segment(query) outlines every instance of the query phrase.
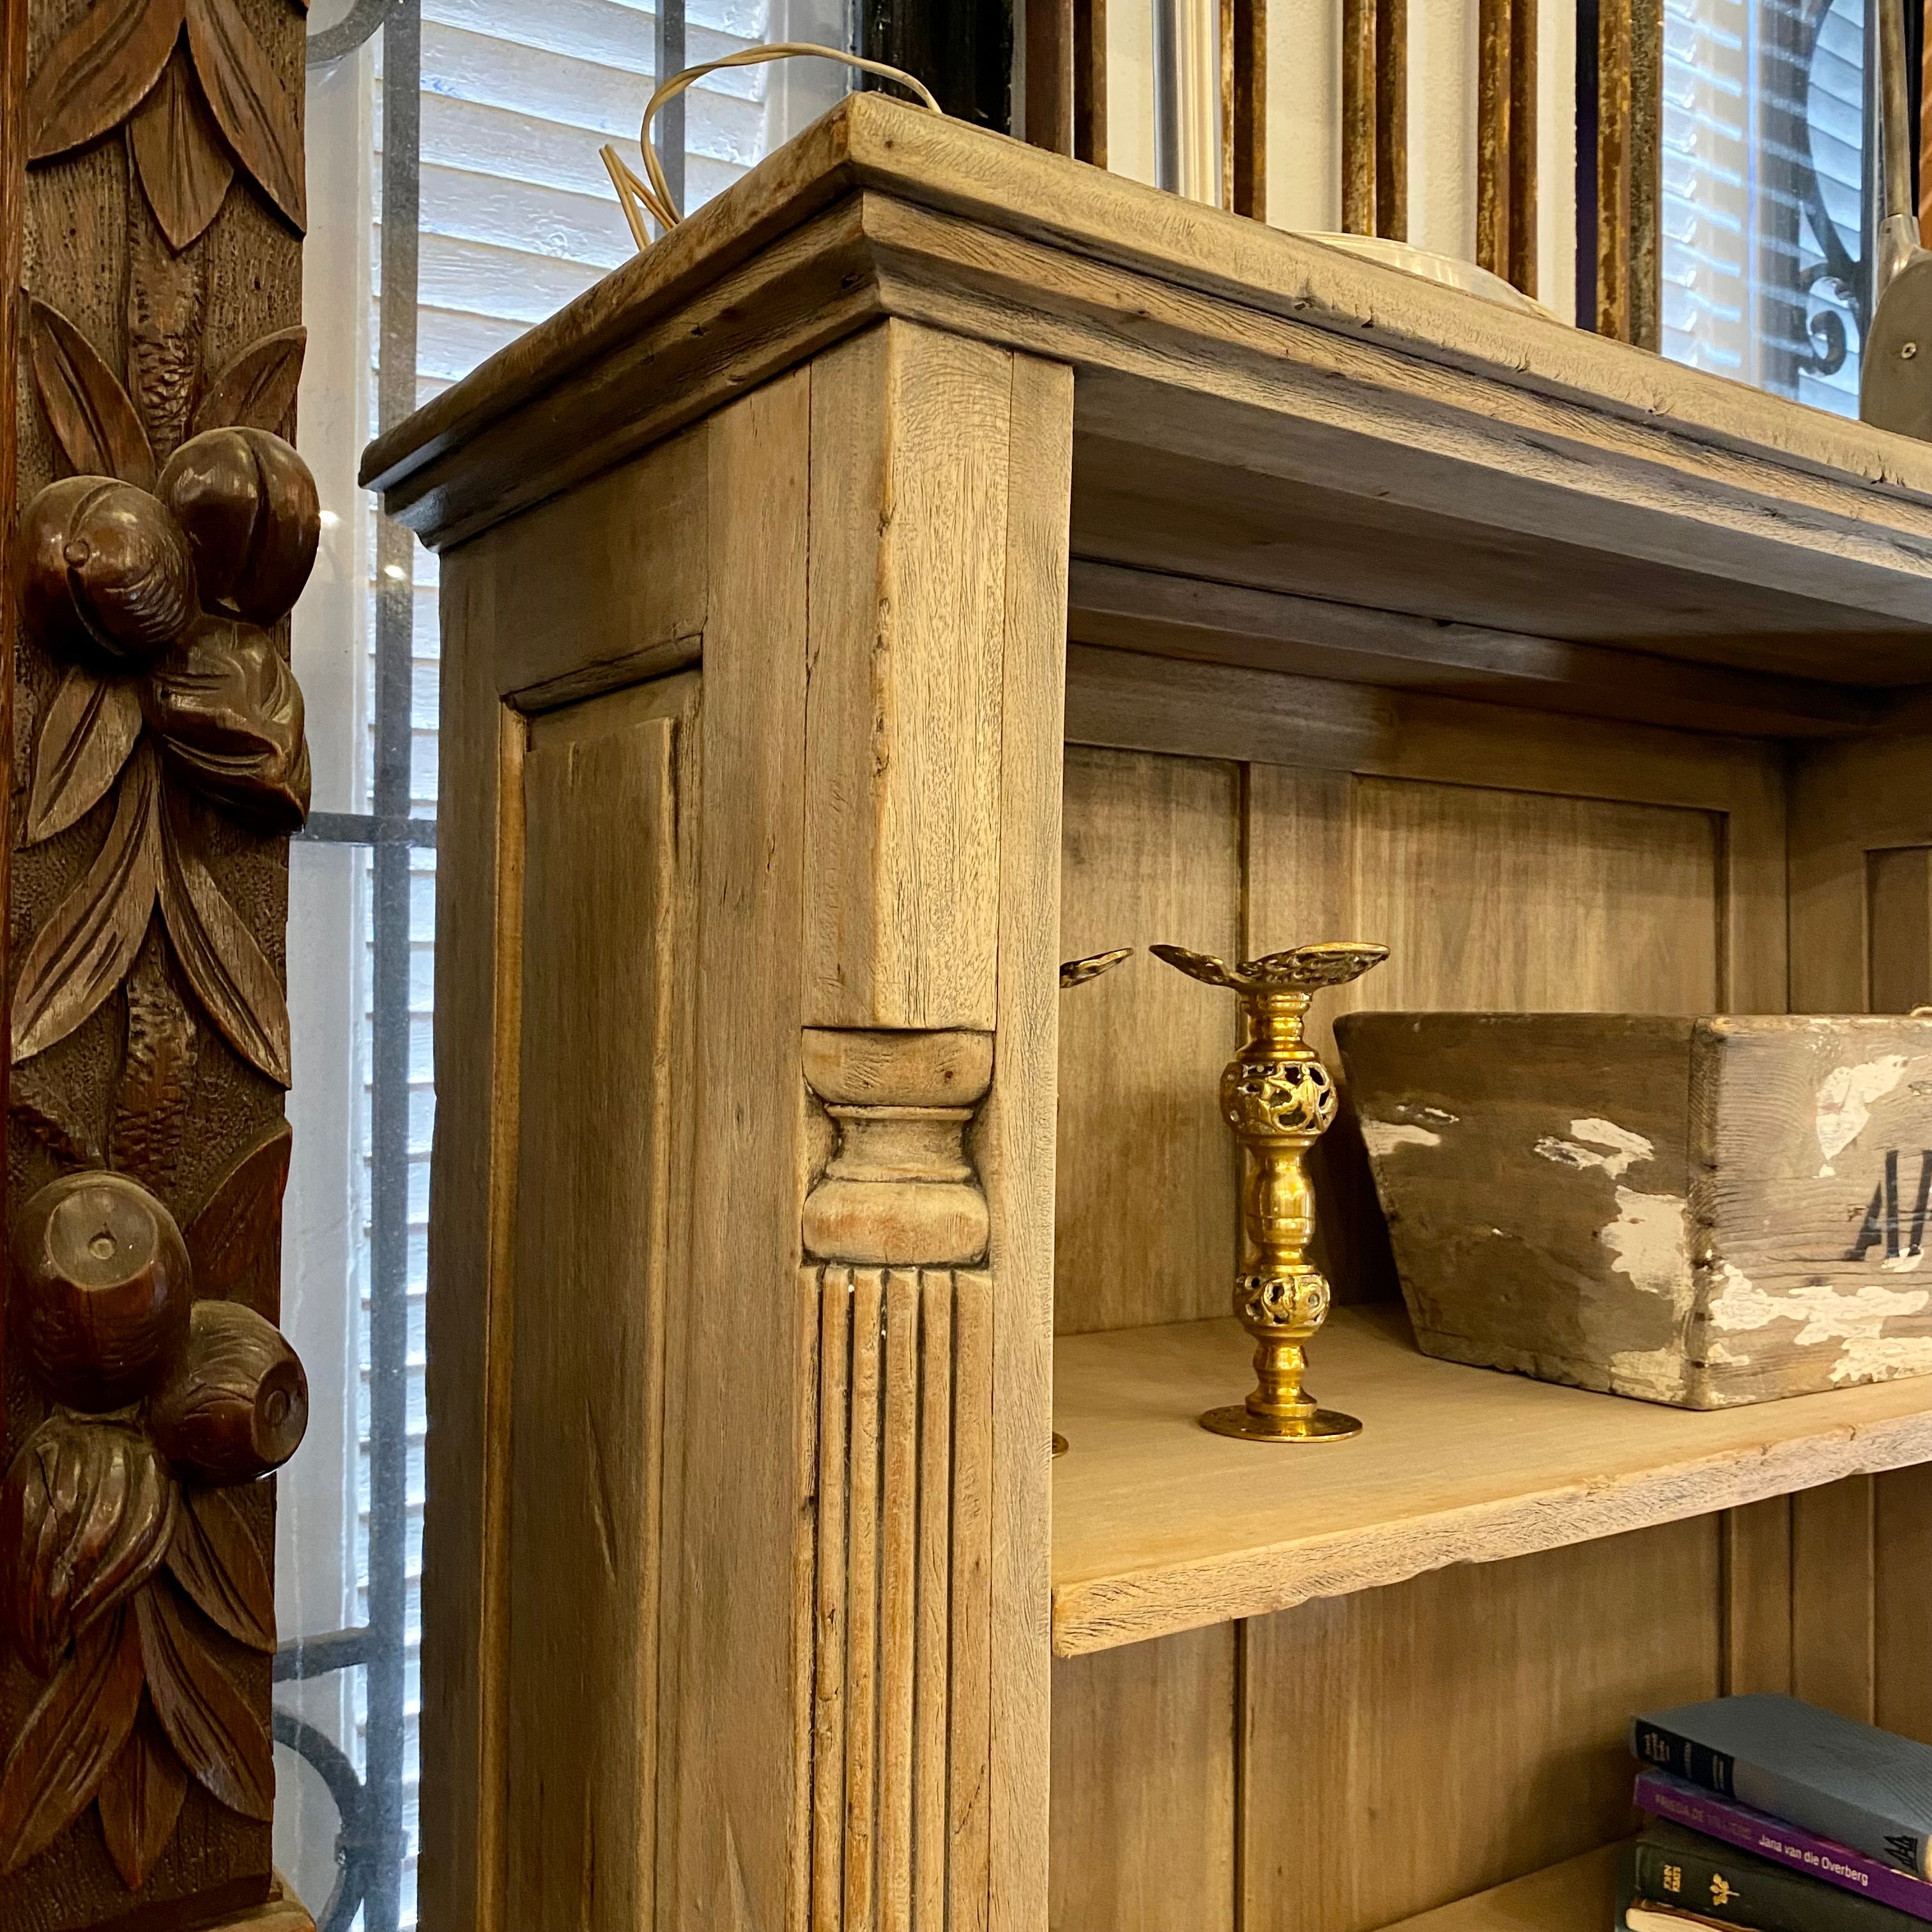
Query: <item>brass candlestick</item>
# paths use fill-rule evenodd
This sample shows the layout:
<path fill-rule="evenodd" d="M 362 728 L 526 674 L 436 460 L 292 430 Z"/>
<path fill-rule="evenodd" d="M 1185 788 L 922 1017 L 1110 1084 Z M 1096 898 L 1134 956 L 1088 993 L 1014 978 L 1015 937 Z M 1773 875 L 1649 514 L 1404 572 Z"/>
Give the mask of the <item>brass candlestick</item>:
<path fill-rule="evenodd" d="M 1063 991 L 1088 983 L 1112 969 L 1132 955 L 1132 947 L 1124 947 L 1063 962 L 1059 968 L 1059 986 Z M 1067 1440 L 1056 1431 L 1052 1435 L 1052 1455 L 1054 1459 L 1068 1452 Z"/>
<path fill-rule="evenodd" d="M 1219 1434 L 1268 1442 L 1336 1440 L 1357 1435 L 1363 1425 L 1354 1417 L 1319 1408 L 1304 1386 L 1304 1346 L 1325 1320 L 1331 1297 L 1328 1280 L 1304 1259 L 1314 1232 L 1315 1207 L 1304 1156 L 1334 1118 L 1337 1100 L 1331 1078 L 1303 1036 L 1303 1022 L 1314 991 L 1351 982 L 1388 956 L 1386 946 L 1352 940 L 1306 945 L 1230 968 L 1219 958 L 1162 944 L 1150 950 L 1168 964 L 1204 983 L 1232 988 L 1240 997 L 1247 1037 L 1220 1078 L 1221 1109 L 1243 1152 L 1243 1250 L 1234 1283 L 1234 1312 L 1256 1342 L 1257 1387 L 1241 1406 L 1212 1408 L 1198 1418 L 1203 1427 Z"/>

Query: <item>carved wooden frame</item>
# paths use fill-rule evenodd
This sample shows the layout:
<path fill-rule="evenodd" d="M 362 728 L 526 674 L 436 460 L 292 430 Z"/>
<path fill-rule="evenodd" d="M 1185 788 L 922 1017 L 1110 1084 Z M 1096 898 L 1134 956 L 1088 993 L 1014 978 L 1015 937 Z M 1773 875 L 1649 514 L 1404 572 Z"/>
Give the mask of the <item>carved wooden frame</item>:
<path fill-rule="evenodd" d="M 320 530 L 316 486 L 290 442 L 304 338 L 298 325 L 304 32 L 300 0 L 30 0 L 26 112 L 25 286 L 18 514 L 9 492 L 10 634 L 22 697 L 10 838 L 11 932 L 22 949 L 10 976 L 6 1472 L 0 1482 L 0 1921 L 52 1932 L 124 1919 L 203 1925 L 275 1898 L 268 1829 L 274 1798 L 268 1662 L 274 1643 L 272 1472 L 299 1443 L 308 1408 L 302 1367 L 277 1327 L 290 1045 L 281 958 L 288 836 L 307 815 L 310 767 L 286 620 L 311 568 Z"/>

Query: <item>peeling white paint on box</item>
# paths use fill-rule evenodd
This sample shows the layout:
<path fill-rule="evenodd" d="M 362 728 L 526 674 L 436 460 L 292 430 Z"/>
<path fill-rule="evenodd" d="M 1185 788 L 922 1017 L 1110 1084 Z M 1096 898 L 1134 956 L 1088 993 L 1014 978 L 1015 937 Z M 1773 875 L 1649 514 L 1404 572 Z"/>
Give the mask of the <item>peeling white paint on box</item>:
<path fill-rule="evenodd" d="M 1683 1394 L 1689 1364 L 1685 1357 L 1673 1346 L 1654 1350 L 1616 1352 L 1611 1356 L 1610 1364 L 1611 1382 L 1616 1393 L 1674 1403 Z"/>
<path fill-rule="evenodd" d="M 1835 1157 L 1854 1141 L 1868 1122 L 1871 1103 L 1897 1088 L 1908 1061 L 1904 1054 L 1889 1054 L 1867 1062 L 1834 1068 L 1818 1088 L 1814 1116 L 1816 1132 L 1825 1163 L 1820 1168 L 1820 1178 L 1832 1177 Z"/>
<path fill-rule="evenodd" d="M 1634 1162 L 1653 1158 L 1654 1148 L 1650 1140 L 1601 1118 L 1589 1117 L 1570 1122 L 1571 1140 L 1546 1135 L 1536 1142 L 1534 1151 L 1543 1158 L 1574 1168 L 1599 1168 L 1614 1178 L 1621 1177 Z"/>
<path fill-rule="evenodd" d="M 1932 1372 L 1932 1336 L 1894 1337 L 1861 1337 L 1848 1341 L 1840 1358 L 1832 1366 L 1834 1382 L 1885 1380 Z"/>
<path fill-rule="evenodd" d="M 1360 1132 L 1367 1151 L 1376 1158 L 1385 1157 L 1399 1147 L 1407 1145 L 1437 1147 L 1442 1144 L 1440 1134 L 1426 1128 L 1410 1124 L 1364 1119 L 1360 1122 Z"/>
<path fill-rule="evenodd" d="M 1686 1202 L 1682 1196 L 1640 1193 L 1620 1185 L 1616 1189 L 1617 1216 L 1600 1230 L 1599 1237 L 1611 1255 L 1612 1268 L 1626 1276 L 1636 1288 L 1688 1306 L 1694 1282 L 1690 1266 Z"/>
<path fill-rule="evenodd" d="M 1884 1271 L 1897 1274 L 1917 1272 L 1922 1264 L 1924 1258 L 1923 1250 L 1916 1250 L 1907 1253 L 1883 1259 L 1880 1264 Z"/>
<path fill-rule="evenodd" d="M 1725 1260 L 1716 1270 L 1723 1286 L 1708 1303 L 1708 1314 L 1713 1327 L 1731 1332 L 1760 1329 L 1774 1321 L 1802 1321 L 1804 1324 L 1794 1339 L 1796 1346 L 1814 1346 L 1833 1342 L 1876 1341 L 1885 1321 L 1919 1312 L 1932 1298 L 1932 1292 L 1922 1289 L 1894 1289 L 1868 1283 L 1850 1293 L 1840 1292 L 1828 1282 L 1808 1283 L 1772 1294 L 1761 1289 L 1732 1263 Z"/>

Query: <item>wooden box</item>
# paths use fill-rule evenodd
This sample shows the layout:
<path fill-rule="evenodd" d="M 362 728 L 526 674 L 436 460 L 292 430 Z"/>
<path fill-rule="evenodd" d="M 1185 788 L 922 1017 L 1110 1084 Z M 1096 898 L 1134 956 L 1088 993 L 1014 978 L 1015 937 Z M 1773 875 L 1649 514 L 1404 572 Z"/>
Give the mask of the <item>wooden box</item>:
<path fill-rule="evenodd" d="M 1678 1406 L 1713 1408 L 1932 1371 L 1932 1272 L 1921 1274 L 1932 1178 L 1932 1022 L 1906 1018 L 1377 1012 L 1340 1018 L 1336 1032 L 1418 1341 L 1430 1354 Z"/>

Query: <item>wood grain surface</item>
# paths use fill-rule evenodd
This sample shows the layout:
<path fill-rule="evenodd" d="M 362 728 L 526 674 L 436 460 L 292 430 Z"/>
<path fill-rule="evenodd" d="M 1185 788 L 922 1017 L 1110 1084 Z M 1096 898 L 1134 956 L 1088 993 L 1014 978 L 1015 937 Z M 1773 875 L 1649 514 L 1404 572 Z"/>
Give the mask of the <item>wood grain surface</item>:
<path fill-rule="evenodd" d="M 1005 620 L 1004 549 L 991 541 L 1007 524 L 1010 358 L 988 346 L 891 322 L 829 352 L 812 370 L 814 475 L 809 561 L 813 699 L 808 716 L 806 963 L 808 1023 L 823 1027 L 992 1028 L 997 937 L 1001 634 Z"/>
<path fill-rule="evenodd" d="M 1742 1505 L 1783 1493 L 1932 1460 L 1932 1384 L 1911 1378 L 1724 1412 L 1678 1411 L 1424 1358 L 1399 1309 L 1339 1309 L 1310 1349 L 1310 1383 L 1324 1402 L 1364 1418 L 1364 1436 L 1322 1459 L 1300 1459 L 1292 1488 L 1258 1487 L 1244 1479 L 1256 1468 L 1256 1451 L 1200 1430 L 1196 1414 L 1240 1393 L 1251 1353 L 1232 1319 L 1060 1338 L 1056 1349 L 1055 1426 L 1075 1447 L 1054 1471 L 1054 1629 L 1056 1654 L 1073 1654 L 1401 1580 L 1444 1564 L 1492 1561 Z"/>
<path fill-rule="evenodd" d="M 1403 1920 L 1388 1932 L 1564 1932 L 1586 1918 L 1592 1924 L 1614 1911 L 1618 1868 L 1624 1850 L 1621 1840 L 1468 1898 Z"/>
<path fill-rule="evenodd" d="M 666 1282 L 672 1262 L 673 1151 L 688 1113 L 674 1111 L 672 1016 L 684 930 L 678 841 L 677 735 L 692 729 L 697 680 L 688 676 L 550 713 L 533 729 L 526 768 L 521 1067 L 510 1429 L 506 1775 L 511 1817 L 506 1909 L 513 1923 L 536 1923 L 560 1891 L 588 1899 L 586 1925 L 615 1929 L 647 1922 L 655 1907 L 650 1845 L 656 1803 L 658 1564 Z"/>
<path fill-rule="evenodd" d="M 1052 1886 L 1048 1922 L 1054 1932 L 1166 1932 L 1178 1924 L 1203 1932 L 1234 1932 L 1238 1921 L 1237 1848 L 1240 1802 L 1237 1769 L 1238 1648 L 1243 1628 L 1226 1624 L 1119 1651 L 1058 1660 L 1052 1668 Z"/>
<path fill-rule="evenodd" d="M 1060 919 L 1060 946 L 1070 957 L 1127 945 L 1140 955 L 1100 981 L 1067 993 L 1062 1004 L 1054 1279 L 1056 1328 L 1065 1333 L 1220 1313 L 1228 1306 L 1238 1224 L 1234 1149 L 1216 1102 L 1216 1082 L 1239 1038 L 1231 1002 L 1192 986 L 1145 955 L 1148 945 L 1169 942 L 1228 956 L 1240 950 L 1240 772 L 1229 764 L 1070 748 L 1066 755 Z"/>
<path fill-rule="evenodd" d="M 1412 514 L 1481 512 L 1495 526 L 1641 562 L 1617 586 L 1633 620 L 1646 610 L 1682 635 L 1687 583 L 1665 592 L 1659 566 L 1704 578 L 1704 634 L 1748 639 L 1777 616 L 1742 607 L 1758 586 L 1816 598 L 1814 625 L 1916 626 L 1920 579 L 1932 572 L 1932 509 L 1912 494 L 1932 479 L 1922 450 L 1531 316 L 1518 316 L 1270 230 L 867 95 L 858 97 L 651 250 L 535 332 L 372 452 L 370 472 L 423 526 L 446 537 L 604 466 L 727 392 L 688 376 L 664 388 L 670 365 L 628 351 L 717 276 L 753 275 L 701 339 L 724 386 L 773 372 L 888 308 L 1081 366 L 1083 430 L 1126 424 L 1143 450 L 1213 452 L 1226 471 L 1294 468 Z M 730 349 L 731 332 L 787 309 L 775 277 L 813 273 L 803 222 L 856 180 L 860 200 L 821 234 L 824 260 L 854 247 L 874 262 L 836 298 Z M 597 379 L 575 384 L 594 416 L 513 427 L 534 388 L 595 367 Z M 1564 567 L 1544 580 L 1541 610 L 1520 628 L 1564 632 L 1574 572 Z M 467 508 L 434 478 L 466 442 L 468 474 L 496 479 Z M 1861 544 L 1857 526 L 1882 517 L 1912 545 Z M 1098 319 L 1130 312 L 1141 319 L 1125 334 Z M 1682 539 L 1672 557 L 1657 548 L 1666 529 Z M 1226 575 L 1202 555 L 1188 574 Z M 1175 480 L 1176 503 L 1198 493 Z"/>
<path fill-rule="evenodd" d="M 1401 1585 L 1292 1610 L 1247 1625 L 1243 1833 L 1244 1924 L 1257 1932 L 1361 1932 L 1585 1852 L 1630 1828 L 1628 1722 L 1634 1710 L 1714 1695 L 1718 1678 L 1717 1526 L 1708 1516 L 1496 1565 L 1448 1568 Z M 1365 1816 L 1377 1821 L 1371 1852 L 1359 1829 Z M 1550 1639 L 1564 1631 L 1560 1668 Z"/>

